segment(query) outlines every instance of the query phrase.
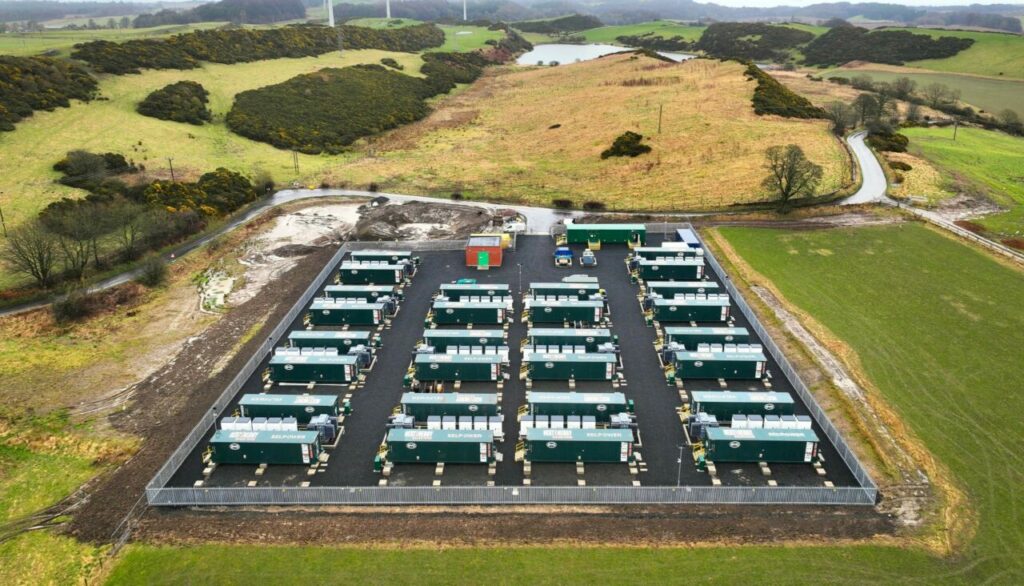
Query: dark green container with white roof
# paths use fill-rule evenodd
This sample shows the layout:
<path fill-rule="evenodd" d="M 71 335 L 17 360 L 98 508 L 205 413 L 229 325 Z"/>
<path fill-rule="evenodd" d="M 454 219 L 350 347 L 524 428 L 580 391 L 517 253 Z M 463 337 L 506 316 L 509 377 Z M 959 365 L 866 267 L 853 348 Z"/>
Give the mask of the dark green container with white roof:
<path fill-rule="evenodd" d="M 793 398 L 789 393 L 781 392 L 753 391 L 690 391 L 691 410 L 695 413 L 702 412 L 715 416 L 721 422 L 728 422 L 733 415 L 790 415 L 795 413 L 795 403 Z"/>
<path fill-rule="evenodd" d="M 341 284 L 399 284 L 404 281 L 406 270 L 405 265 L 383 264 L 363 264 L 352 262 L 343 262 L 339 269 L 339 279 Z"/>
<path fill-rule="evenodd" d="M 675 371 L 675 377 L 681 380 L 696 379 L 756 380 L 764 376 L 767 363 L 766 358 L 762 351 L 742 352 L 702 352 L 680 351 L 675 353 L 674 363 Z"/>
<path fill-rule="evenodd" d="M 318 431 L 237 431 L 217 430 L 209 442 L 211 450 L 211 461 L 218 464 L 249 464 L 255 466 L 260 464 L 277 465 L 309 465 L 317 461 L 321 451 Z"/>
<path fill-rule="evenodd" d="M 634 440 L 632 431 L 628 429 L 542 429 L 532 428 L 527 430 L 525 441 L 526 459 L 531 462 L 588 462 L 599 463 L 630 462 Z"/>
<path fill-rule="evenodd" d="M 561 301 L 533 299 L 529 301 L 528 317 L 532 323 L 572 323 L 593 324 L 600 323 L 604 316 L 604 302 L 599 300 L 569 300 Z"/>
<path fill-rule="evenodd" d="M 435 300 L 432 306 L 432 318 L 434 323 L 440 325 L 465 325 L 469 324 L 492 325 L 499 325 L 505 322 L 509 304 L 501 302 L 439 301 Z"/>
<path fill-rule="evenodd" d="M 313 300 L 307 315 L 310 324 L 323 326 L 342 325 L 349 325 L 372 326 L 382 324 L 386 308 L 383 303 L 343 302 L 336 302 L 321 300 Z"/>
<path fill-rule="evenodd" d="M 685 298 L 654 298 L 651 304 L 652 315 L 655 320 L 666 323 L 683 322 L 703 322 L 708 323 L 725 322 L 730 315 L 731 301 L 727 295 L 713 295 L 709 297 Z"/>
<path fill-rule="evenodd" d="M 389 430 L 386 438 L 387 458 L 392 463 L 420 463 L 473 464 L 488 463 L 494 459 L 494 439 L 493 432 L 488 430 L 471 431 L 467 430 L 437 430 L 396 428 Z"/>
<path fill-rule="evenodd" d="M 617 343 L 618 337 L 611 334 L 611 330 L 607 328 L 529 328 L 527 334 L 528 344 L 548 346 L 554 345 L 565 346 L 584 346 L 587 352 L 594 352 L 600 344 Z"/>
<path fill-rule="evenodd" d="M 611 414 L 628 413 L 633 412 L 633 403 L 625 398 L 624 394 L 620 392 L 550 392 L 528 391 L 528 409 L 530 414 L 537 415 L 578 416 L 594 416 L 599 422 L 607 422 Z"/>
<path fill-rule="evenodd" d="M 740 344 L 749 343 L 751 339 L 749 332 L 746 328 L 738 327 L 707 327 L 672 326 L 663 328 L 665 344 L 676 343 L 681 344 L 688 350 L 696 350 L 699 344 Z"/>
<path fill-rule="evenodd" d="M 444 354 L 416 354 L 413 361 L 414 372 L 417 380 L 422 381 L 449 381 L 480 382 L 497 381 L 501 376 L 501 367 L 503 359 L 500 355 L 482 355 L 474 354 L 466 355 Z"/>
<path fill-rule="evenodd" d="M 401 401 L 401 406 L 403 413 L 413 416 L 416 420 L 425 421 L 428 416 L 494 416 L 498 414 L 497 393 L 407 393 L 402 394 Z"/>
<path fill-rule="evenodd" d="M 348 383 L 356 379 L 359 370 L 356 356 L 347 354 L 336 355 L 275 355 L 271 357 L 269 367 L 271 380 L 275 382 L 290 382 L 301 383 L 316 382 L 332 384 Z"/>
<path fill-rule="evenodd" d="M 814 430 L 788 429 L 734 429 L 722 427 L 704 427 L 705 460 L 713 462 L 752 462 L 783 463 L 813 463 L 818 453 L 819 440 Z"/>
<path fill-rule="evenodd" d="M 453 329 L 429 328 L 424 330 L 423 337 L 424 344 L 434 348 L 438 353 L 443 353 L 450 347 L 498 347 L 508 345 L 504 330 L 496 329 Z"/>
<path fill-rule="evenodd" d="M 722 292 L 717 282 L 711 281 L 649 281 L 644 283 L 645 292 L 649 295 L 656 294 L 668 298 L 672 298 L 678 295 L 716 294 Z"/>
<path fill-rule="evenodd" d="M 399 288 L 395 285 L 327 285 L 324 289 L 324 296 L 329 298 L 359 300 L 366 302 L 374 302 L 383 297 L 391 297 L 395 299 L 401 300 L 402 296 Z"/>
<path fill-rule="evenodd" d="M 525 352 L 523 360 L 529 378 L 535 380 L 567 380 L 574 379 L 580 381 L 608 381 L 614 378 L 618 361 L 615 353 L 560 353 L 556 354 L 532 352 Z"/>
<path fill-rule="evenodd" d="M 371 331 L 351 330 L 341 331 L 297 330 L 288 333 L 288 339 L 291 346 L 299 348 L 337 348 L 340 353 L 347 353 L 350 348 L 360 345 L 370 347 L 379 345 L 379 337 Z"/>
<path fill-rule="evenodd" d="M 603 290 L 597 282 L 566 282 L 532 282 L 529 286 L 529 292 L 531 297 L 547 297 L 574 298 L 580 300 L 585 300 L 590 298 L 595 295 L 602 294 Z"/>
<path fill-rule="evenodd" d="M 339 416 L 339 399 L 337 395 L 322 395 L 258 394 L 244 394 L 238 404 L 242 417 L 293 417 L 301 423 L 308 423 L 310 418 L 321 414 L 333 416 Z"/>
<path fill-rule="evenodd" d="M 487 284 L 467 283 L 446 283 L 440 285 L 439 290 L 440 295 L 452 301 L 459 301 L 467 298 L 476 297 L 511 297 L 510 285 L 502 283 Z"/>
<path fill-rule="evenodd" d="M 704 258 L 699 257 L 695 258 L 682 258 L 667 260 L 652 260 L 640 259 L 637 266 L 638 276 L 645 281 L 655 280 L 660 281 L 670 280 L 689 281 L 700 280 L 704 275 Z"/>

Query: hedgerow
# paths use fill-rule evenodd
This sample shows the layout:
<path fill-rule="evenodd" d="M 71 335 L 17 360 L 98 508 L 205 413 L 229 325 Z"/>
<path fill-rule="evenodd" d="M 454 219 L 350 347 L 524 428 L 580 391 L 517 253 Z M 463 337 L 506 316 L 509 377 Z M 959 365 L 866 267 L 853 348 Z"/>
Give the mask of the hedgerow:
<path fill-rule="evenodd" d="M 809 100 L 793 92 L 770 75 L 763 71 L 754 64 L 749 64 L 745 73 L 747 77 L 757 81 L 752 100 L 755 112 L 759 115 L 772 114 L 792 118 L 828 118 L 826 112 L 822 109 L 813 105 Z"/>

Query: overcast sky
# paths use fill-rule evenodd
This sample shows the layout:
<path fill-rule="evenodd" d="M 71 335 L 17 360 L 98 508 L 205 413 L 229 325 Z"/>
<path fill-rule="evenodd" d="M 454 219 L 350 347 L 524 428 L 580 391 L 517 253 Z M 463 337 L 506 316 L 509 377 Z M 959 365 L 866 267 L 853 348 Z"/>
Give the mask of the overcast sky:
<path fill-rule="evenodd" d="M 717 0 L 713 3 L 735 7 L 762 7 L 785 6 L 804 6 L 826 2 L 839 1 L 839 0 L 738 0 Z M 1022 13 L 1024 11 L 1024 3 L 1012 1 L 960 0 L 902 0 L 898 1 L 886 0 L 877 0 L 878 2 L 916 6 L 948 6 L 952 5 L 961 6 L 972 4 L 1020 4 Z"/>

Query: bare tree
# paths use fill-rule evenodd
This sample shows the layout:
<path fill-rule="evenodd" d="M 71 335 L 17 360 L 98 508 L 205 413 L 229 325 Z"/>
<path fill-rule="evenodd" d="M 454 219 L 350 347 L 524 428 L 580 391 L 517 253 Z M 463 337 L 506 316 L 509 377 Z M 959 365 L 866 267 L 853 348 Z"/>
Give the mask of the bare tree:
<path fill-rule="evenodd" d="M 915 81 L 907 77 L 901 77 L 892 81 L 889 87 L 893 94 L 898 98 L 905 101 L 914 91 L 917 85 Z"/>
<path fill-rule="evenodd" d="M 853 107 L 857 115 L 859 123 L 863 124 L 873 117 L 878 110 L 878 100 L 873 96 L 869 94 L 861 94 L 853 101 Z"/>
<path fill-rule="evenodd" d="M 922 117 L 921 112 L 921 108 L 919 104 L 911 102 L 912 103 L 908 103 L 906 114 L 906 119 L 907 121 L 916 123 L 920 121 Z"/>
<path fill-rule="evenodd" d="M 922 96 L 931 107 L 935 108 L 955 100 L 954 93 L 945 84 L 937 83 L 932 83 L 922 87 Z"/>
<path fill-rule="evenodd" d="M 767 148 L 765 168 L 770 172 L 762 184 L 765 189 L 777 197 L 780 204 L 779 208 L 784 211 L 788 208 L 789 202 L 795 198 L 813 196 L 823 174 L 822 167 L 808 160 L 800 147 L 794 144 L 786 146 L 775 146 Z"/>
<path fill-rule="evenodd" d="M 3 259 L 14 271 L 31 277 L 36 280 L 37 284 L 44 288 L 51 284 L 54 274 L 54 268 L 58 253 L 57 237 L 46 229 L 39 221 L 34 220 L 11 231 L 1 252 Z"/>
<path fill-rule="evenodd" d="M 841 101 L 833 101 L 825 105 L 825 110 L 833 125 L 833 131 L 836 135 L 840 136 L 844 134 L 848 128 L 855 125 L 857 120 L 857 114 L 851 106 Z"/>

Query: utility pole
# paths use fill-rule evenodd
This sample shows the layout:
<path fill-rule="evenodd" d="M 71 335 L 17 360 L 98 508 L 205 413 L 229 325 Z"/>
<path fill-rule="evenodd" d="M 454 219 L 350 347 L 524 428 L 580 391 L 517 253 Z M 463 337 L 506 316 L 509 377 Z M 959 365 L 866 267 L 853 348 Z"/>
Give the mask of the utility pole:
<path fill-rule="evenodd" d="M 176 182 L 173 166 L 173 158 L 169 157 L 167 159 L 169 165 L 171 178 L 172 182 Z"/>
<path fill-rule="evenodd" d="M 681 469 L 683 458 L 683 453 L 684 445 L 680 443 L 679 448 L 679 455 L 677 459 L 677 487 L 681 486 Z"/>
<path fill-rule="evenodd" d="M 2 230 L 4 238 L 7 238 L 7 233 L 5 221 L 4 216 L 2 210 L 2 206 L 0 206 L 0 226 L 2 226 Z M 0 192 L 0 197 L 4 193 Z"/>
<path fill-rule="evenodd" d="M 959 119 L 958 118 L 954 118 L 954 128 L 953 141 L 956 141 L 958 127 L 959 123 Z"/>
<path fill-rule="evenodd" d="M 297 175 L 299 172 L 299 166 L 298 155 L 297 151 L 292 151 L 293 157 L 293 163 L 294 171 Z"/>
<path fill-rule="evenodd" d="M 659 104 L 659 108 L 658 127 L 657 133 L 660 135 L 662 130 L 662 120 L 663 108 L 663 104 Z"/>

